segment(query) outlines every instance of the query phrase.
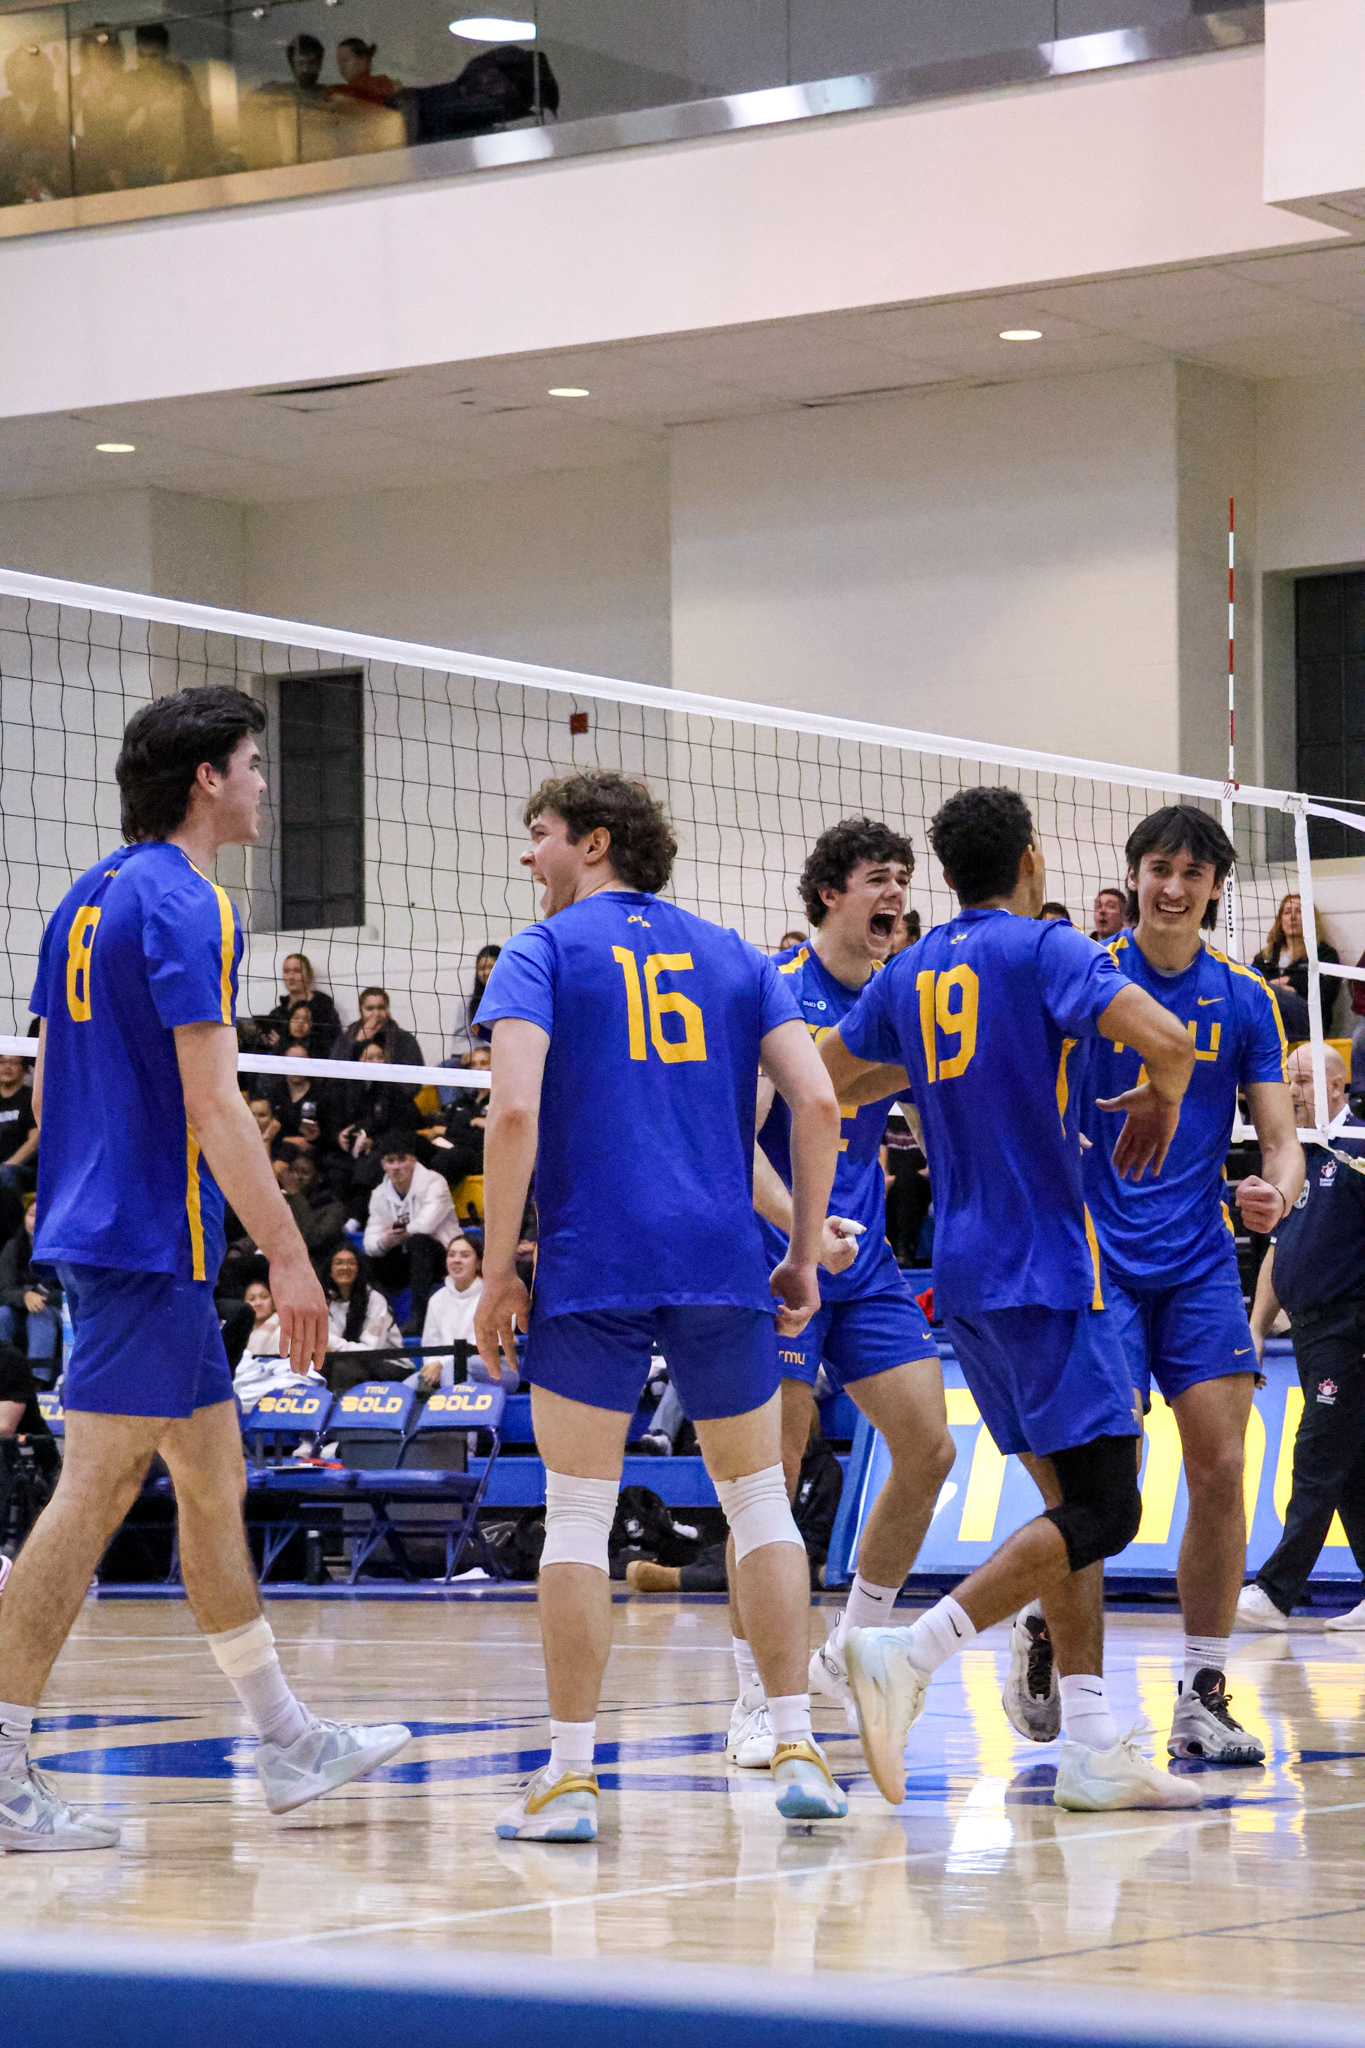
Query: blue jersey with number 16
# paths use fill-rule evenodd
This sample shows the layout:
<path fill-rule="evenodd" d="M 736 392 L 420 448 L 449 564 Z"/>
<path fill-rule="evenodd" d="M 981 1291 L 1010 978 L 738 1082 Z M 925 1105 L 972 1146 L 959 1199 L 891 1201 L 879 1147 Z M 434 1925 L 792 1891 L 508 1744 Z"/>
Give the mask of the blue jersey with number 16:
<path fill-rule="evenodd" d="M 1097 1250 L 1083 1199 L 1077 1114 L 1068 1062 L 1077 1041 L 1095 1035 L 1096 1020 L 1126 984 L 1106 951 L 1061 921 L 1035 921 L 995 908 L 968 908 L 892 960 L 837 1028 L 848 1050 L 861 1059 L 905 1066 L 924 1131 L 935 1212 L 934 1279 L 936 1310 L 949 1317 L 1023 1305 L 1073 1310 L 1101 1304 Z"/>
<path fill-rule="evenodd" d="M 725 1304 L 772 1312 L 769 1268 L 752 1203 L 752 1170 L 759 1046 L 767 1031 L 800 1017 L 795 1000 L 773 963 L 736 934 L 646 893 L 610 889 L 596 894 L 519 933 L 501 952 L 479 1006 L 478 1027 L 483 1036 L 501 1018 L 523 1018 L 548 1032 L 535 1185 L 540 1231 L 535 1297 L 537 1317 L 619 1308 Z"/>

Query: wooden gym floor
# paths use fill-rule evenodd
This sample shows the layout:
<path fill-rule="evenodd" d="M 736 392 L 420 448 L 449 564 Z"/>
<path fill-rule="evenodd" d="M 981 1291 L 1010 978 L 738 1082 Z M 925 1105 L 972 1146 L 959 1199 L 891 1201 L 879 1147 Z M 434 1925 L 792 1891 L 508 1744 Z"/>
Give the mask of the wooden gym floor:
<path fill-rule="evenodd" d="M 856 1739 L 818 1710 L 852 1806 L 847 1822 L 795 1828 L 776 1817 L 765 1776 L 728 1770 L 722 1754 L 733 1680 L 724 1605 L 657 1597 L 620 1600 L 601 1723 L 602 1840 L 591 1848 L 498 1844 L 490 1825 L 520 1774 L 541 1761 L 547 1738 L 533 1604 L 508 1596 L 404 1601 L 276 1601 L 270 1610 L 286 1667 L 305 1700 L 327 1714 L 410 1721 L 419 1739 L 379 1777 L 279 1822 L 266 1814 L 237 1715 L 181 1601 L 91 1600 L 53 1677 L 35 1748 L 70 1797 L 120 1817 L 122 1850 L 60 1857 L 0 1856 L 0 1923 L 9 1931 L 225 1938 L 265 1949 L 395 1946 L 763 1966 L 787 1974 L 821 1969 L 1215 1993 L 1359 2003 L 1365 1996 L 1365 1902 L 1360 1895 L 1365 1799 L 1365 1636 L 1327 1637 L 1298 1623 L 1288 1637 L 1238 1637 L 1229 1675 L 1237 1715 L 1267 1742 L 1269 1769 L 1203 1774 L 1214 1802 L 1197 1814 L 1064 1815 L 1049 1801 L 1054 1752 L 1016 1741 L 999 1711 L 1006 1631 L 994 1629 L 937 1680 L 912 1742 L 909 1798 L 892 1813 L 866 1778 Z M 1164 1741 L 1177 1668 L 1178 1618 L 1111 1616 L 1109 1667 L 1122 1725 L 1144 1713 Z M 811 1611 L 812 1640 L 822 1635 L 828 1612 Z"/>

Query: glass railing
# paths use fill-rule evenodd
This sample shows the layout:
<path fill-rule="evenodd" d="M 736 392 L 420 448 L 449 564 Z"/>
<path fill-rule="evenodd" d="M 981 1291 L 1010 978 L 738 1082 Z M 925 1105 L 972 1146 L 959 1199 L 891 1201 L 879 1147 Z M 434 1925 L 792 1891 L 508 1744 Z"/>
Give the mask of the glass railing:
<path fill-rule="evenodd" d="M 388 168 L 391 177 L 646 140 L 875 104 L 1260 40 L 1259 9 L 1179 0 L 537 0 L 506 17 L 468 16 L 435 0 L 259 0 L 122 13 L 108 0 L 19 9 L 0 3 L 0 209 L 146 193 L 152 204 L 66 207 L 61 218 L 2 216 L 5 233 L 154 209 L 156 189 L 327 164 L 343 167 L 335 182 L 370 182 L 391 153 L 447 145 L 445 159 Z M 256 176 L 247 187 L 221 185 L 177 202 L 207 205 L 272 196 Z M 458 147 L 492 136 L 507 138 L 498 149 Z M 672 126 L 638 117 L 675 109 Z M 319 189 L 294 177 L 271 190 Z M 820 82 L 843 81 L 855 91 L 816 90 Z"/>

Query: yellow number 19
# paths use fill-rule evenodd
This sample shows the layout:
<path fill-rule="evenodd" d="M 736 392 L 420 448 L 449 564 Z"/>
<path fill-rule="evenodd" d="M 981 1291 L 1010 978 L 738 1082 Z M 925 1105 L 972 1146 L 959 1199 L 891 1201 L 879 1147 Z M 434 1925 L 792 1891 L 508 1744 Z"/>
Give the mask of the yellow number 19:
<path fill-rule="evenodd" d="M 77 913 L 69 929 L 66 986 L 68 1009 L 74 1022 L 91 1021 L 90 985 L 90 968 L 93 940 L 101 915 L 99 907 L 85 907 Z"/>
<path fill-rule="evenodd" d="M 661 1061 L 670 1065 L 707 1059 L 702 1011 L 697 1004 L 678 992 L 658 992 L 658 975 L 692 970 L 694 965 L 691 954 L 651 954 L 644 962 L 644 983 L 648 1001 L 649 1039 Z M 622 968 L 626 994 L 629 1059 L 643 1062 L 647 1057 L 643 1001 L 639 968 L 634 954 L 626 947 L 614 946 L 612 955 Z M 685 1036 L 680 1040 L 668 1040 L 664 1035 L 662 1019 L 667 1013 L 681 1018 Z"/>
<path fill-rule="evenodd" d="M 921 1031 L 929 1083 L 961 1076 L 975 1055 L 977 1034 L 979 982 L 975 971 L 963 962 L 948 971 L 937 975 L 931 970 L 922 970 L 916 978 Z M 947 1057 L 938 1059 L 938 1032 L 957 1040 L 957 1049 Z M 953 990 L 961 991 L 954 1007 Z"/>

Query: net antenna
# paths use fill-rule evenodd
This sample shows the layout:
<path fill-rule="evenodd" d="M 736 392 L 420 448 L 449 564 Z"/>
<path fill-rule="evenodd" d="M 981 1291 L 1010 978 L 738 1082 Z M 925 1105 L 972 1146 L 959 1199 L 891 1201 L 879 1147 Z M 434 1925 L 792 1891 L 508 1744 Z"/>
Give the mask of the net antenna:
<path fill-rule="evenodd" d="M 1281 896 L 1296 889 L 1303 904 L 1316 1096 L 1324 1126 L 1322 978 L 1365 981 L 1365 971 L 1318 961 L 1308 828 L 1320 817 L 1365 834 L 1365 815 L 1290 792 L 1240 783 L 1235 772 L 1234 524 L 1229 506 L 1229 773 L 1219 780 L 1048 753 L 545 667 L 0 569 L 0 1051 L 33 1055 L 27 1008 L 43 926 L 74 879 L 120 841 L 114 764 L 127 718 L 156 695 L 213 682 L 243 688 L 265 706 L 264 763 L 272 787 L 262 845 L 221 857 L 217 878 L 236 903 L 246 936 L 238 1017 L 257 1018 L 280 1005 L 280 965 L 303 952 L 347 1020 L 370 985 L 390 991 L 395 1021 L 416 1036 L 422 1055 L 357 1065 L 352 1040 L 313 1059 L 243 1044 L 242 1072 L 449 1089 L 486 1087 L 487 1074 L 443 1062 L 468 1042 L 475 956 L 536 920 L 538 901 L 521 862 L 524 802 L 545 776 L 604 767 L 643 778 L 666 805 L 681 847 L 667 894 L 687 909 L 732 926 L 765 951 L 803 914 L 795 885 L 813 839 L 842 817 L 864 813 L 905 830 L 919 855 L 912 891 L 925 928 L 952 915 L 956 903 L 928 849 L 928 821 L 955 790 L 985 783 L 1015 788 L 1031 807 L 1048 862 L 1049 892 L 1079 911 L 1123 875 L 1124 844 L 1142 817 L 1176 800 L 1197 803 L 1248 849 L 1223 905 L 1229 952 L 1236 955 L 1238 922 L 1267 930 Z"/>
<path fill-rule="evenodd" d="M 1228 754 L 1227 777 L 1221 804 L 1221 823 L 1230 841 L 1235 841 L 1234 795 L 1237 789 L 1235 739 L 1236 672 L 1235 649 L 1235 500 L 1230 497 L 1228 531 Z M 1235 873 L 1231 867 L 1225 879 L 1223 894 L 1224 932 L 1224 947 L 1229 959 L 1240 960 Z"/>

